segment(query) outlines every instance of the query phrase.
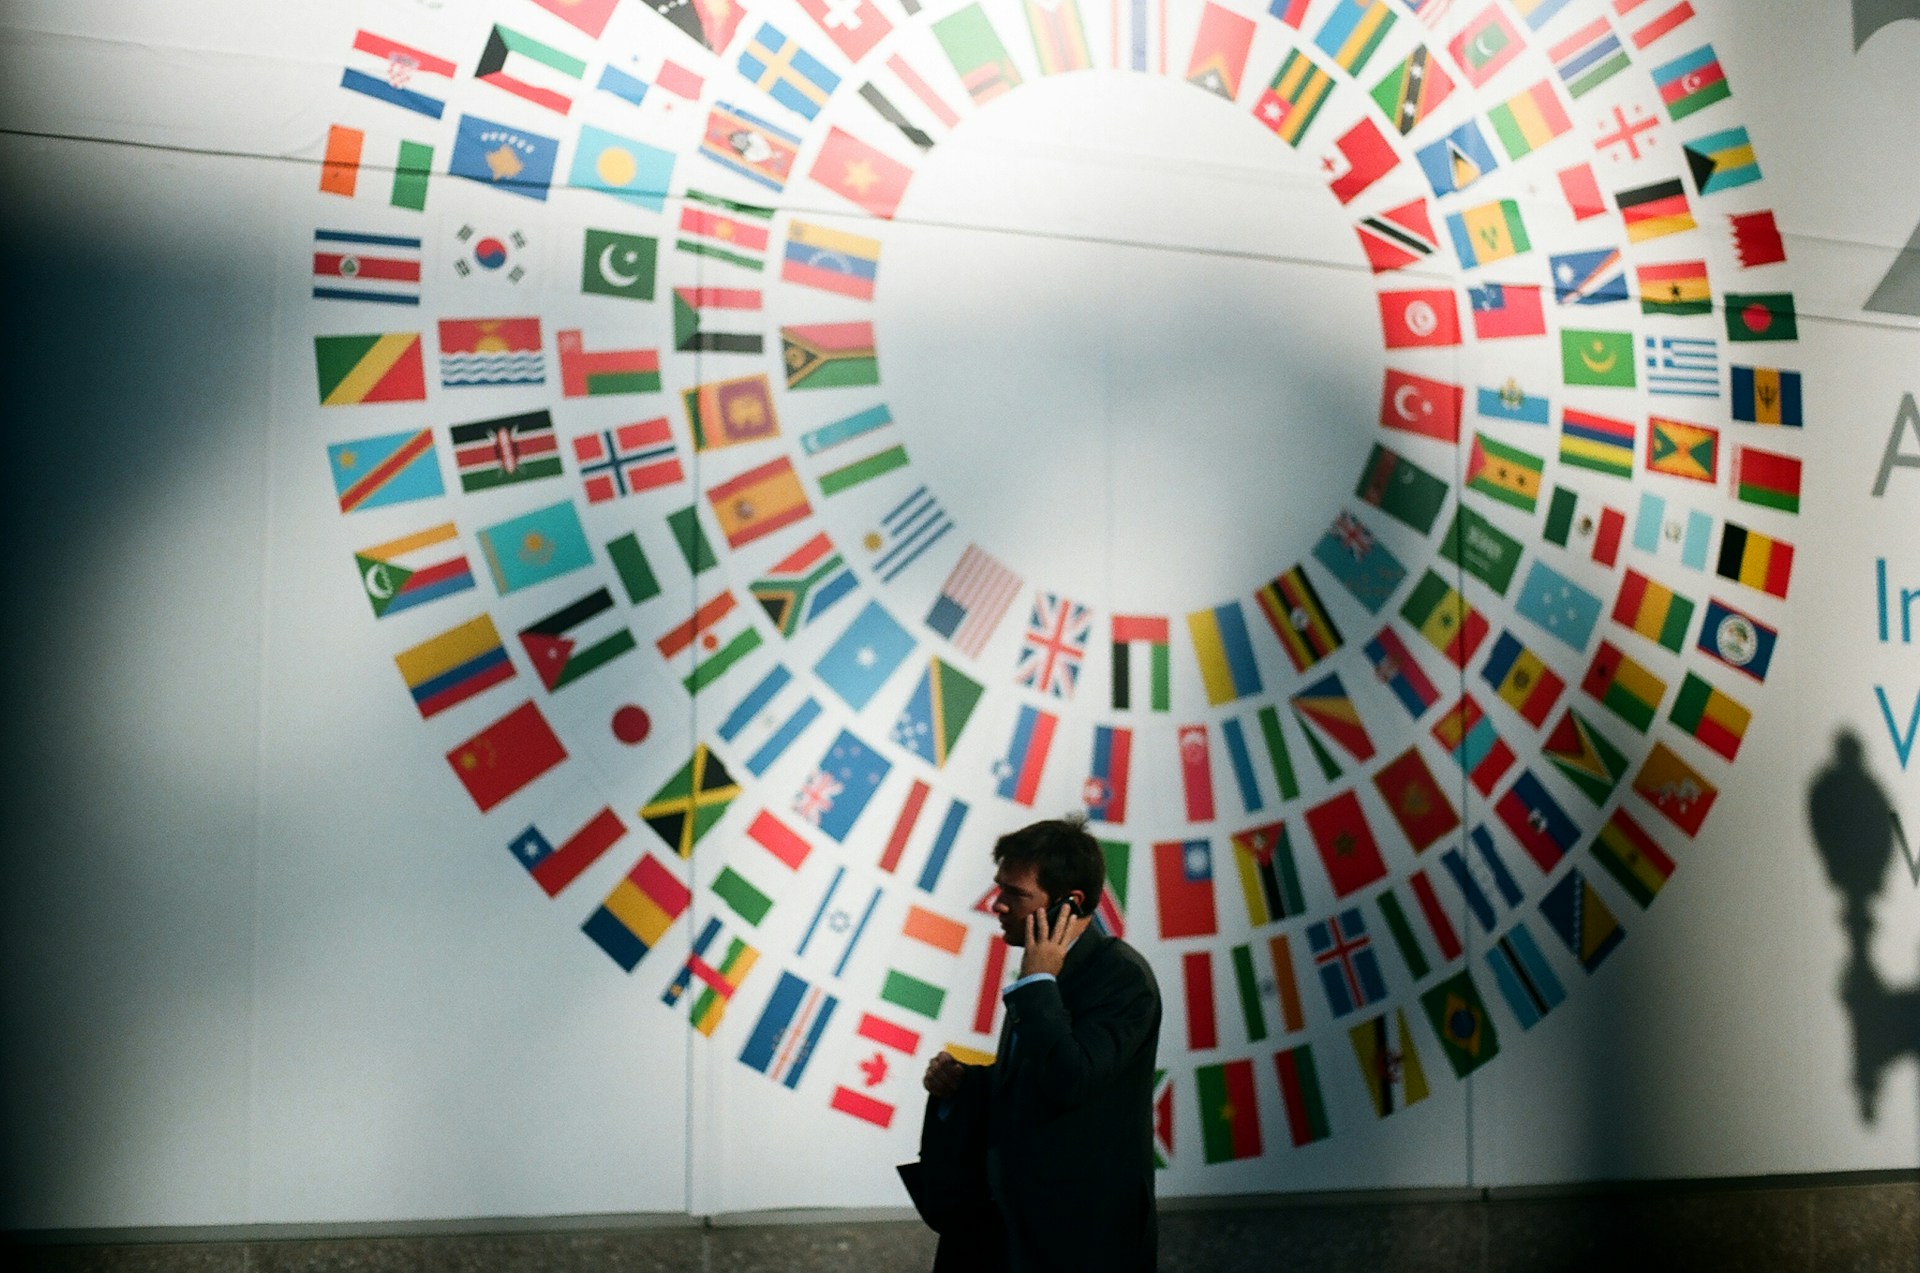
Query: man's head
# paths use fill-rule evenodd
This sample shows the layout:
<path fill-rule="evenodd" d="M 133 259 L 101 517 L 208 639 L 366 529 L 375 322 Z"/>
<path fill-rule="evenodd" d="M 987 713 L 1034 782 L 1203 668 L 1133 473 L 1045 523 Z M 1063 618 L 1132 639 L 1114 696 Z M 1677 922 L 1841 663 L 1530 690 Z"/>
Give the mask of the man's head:
<path fill-rule="evenodd" d="M 1062 819 L 1037 822 L 1001 837 L 993 848 L 998 892 L 993 908 L 1009 944 L 1024 945 L 1027 916 L 1069 899 L 1078 911 L 1090 915 L 1106 880 L 1103 852 L 1080 820 Z"/>

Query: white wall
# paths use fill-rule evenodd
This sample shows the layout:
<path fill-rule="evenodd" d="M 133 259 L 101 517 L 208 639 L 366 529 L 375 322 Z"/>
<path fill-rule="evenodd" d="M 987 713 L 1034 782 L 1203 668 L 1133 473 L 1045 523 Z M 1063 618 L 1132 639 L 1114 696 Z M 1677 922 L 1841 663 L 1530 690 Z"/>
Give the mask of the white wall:
<path fill-rule="evenodd" d="M 1288 48 L 1312 40 L 1336 6 L 1313 0 L 1299 34 L 1262 16 L 1235 107 L 1182 83 L 1198 7 L 1171 6 L 1166 78 L 1108 71 L 1044 77 L 1018 8 L 988 7 L 1025 80 L 921 156 L 853 91 L 894 51 L 957 107 L 966 99 L 926 22 L 881 5 L 898 32 L 849 65 L 797 4 L 757 7 L 842 76 L 817 122 L 744 83 L 642 4 L 622 4 L 598 42 L 533 3 L 12 7 L 4 123 L 13 545 L 5 935 L 7 1224 L 25 1228 L 901 1205 L 891 1167 L 913 1154 L 913 1076 L 934 1047 L 992 1046 L 973 1029 L 991 836 L 1033 815 L 994 794 L 994 763 L 1020 704 L 1063 719 L 1034 813 L 1078 803 L 1094 724 L 1135 727 L 1128 932 L 1159 971 L 1168 1010 L 1160 1058 L 1174 1078 L 1173 1195 L 1910 1167 L 1918 1161 L 1915 1040 L 1863 1118 L 1838 903 L 1807 827 L 1812 781 L 1841 729 L 1908 828 L 1920 827 L 1913 763 L 1898 754 L 1873 689 L 1885 688 L 1902 730 L 1920 683 L 1912 646 L 1878 640 L 1874 564 L 1920 589 L 1912 467 L 1871 494 L 1904 395 L 1920 394 L 1915 317 L 1865 310 L 1913 228 L 1920 186 L 1907 72 L 1920 24 L 1901 22 L 1857 51 L 1845 8 L 1709 3 L 1604 88 L 1569 102 L 1543 50 L 1611 6 L 1577 0 L 1478 95 L 1463 85 L 1413 139 L 1391 178 L 1341 207 L 1316 165 L 1415 39 L 1407 11 L 1358 77 L 1341 80 L 1297 153 L 1252 123 L 1251 107 Z M 1602 617 L 1603 636 L 1673 683 L 1696 670 L 1754 710 L 1736 765 L 1654 728 L 1721 790 L 1690 842 L 1621 784 L 1631 810 L 1680 864 L 1645 913 L 1601 879 L 1631 938 L 1591 977 L 1557 944 L 1534 908 L 1562 871 L 1537 872 L 1508 837 L 1523 910 L 1567 1002 L 1524 1031 L 1494 987 L 1481 941 L 1467 957 L 1501 1037 L 1491 1066 L 1458 1081 L 1368 890 L 1356 895 L 1433 1094 L 1376 1119 L 1346 1036 L 1305 964 L 1308 925 L 1333 906 L 1303 807 L 1358 781 L 1396 893 L 1424 866 L 1467 931 L 1438 847 L 1415 856 L 1363 775 L 1416 742 L 1468 822 L 1506 834 L 1427 729 L 1461 688 L 1396 619 L 1444 698 L 1415 724 L 1372 679 L 1360 647 L 1400 605 L 1369 617 L 1316 563 L 1306 566 L 1345 637 L 1340 669 L 1379 749 L 1323 783 L 1287 721 L 1305 795 L 1244 816 L 1217 726 L 1310 680 L 1294 672 L 1249 601 L 1279 571 L 1307 557 L 1377 439 L 1463 480 L 1467 451 L 1375 428 L 1383 366 L 1465 386 L 1466 427 L 1545 455 L 1548 481 L 1631 514 L 1645 489 L 1790 539 L 1797 548 L 1786 602 L 1624 552 L 1622 559 L 1700 601 L 1734 599 L 1781 630 L 1764 687 L 1695 653 L 1663 653 Z M 1480 187 L 1518 205 L 1532 252 L 1465 276 L 1546 282 L 1546 256 L 1623 241 L 1614 215 L 1576 225 L 1554 174 L 1591 162 L 1603 191 L 1678 176 L 1680 143 L 1722 126 L 1748 128 L 1765 180 L 1702 198 L 1686 238 L 1628 246 L 1630 263 L 1706 258 L 1715 293 L 1792 290 L 1795 344 L 1725 345 L 1721 361 L 1796 366 L 1806 374 L 1803 430 L 1726 419 L 1726 406 L 1615 389 L 1563 389 L 1551 337 L 1384 352 L 1372 293 L 1413 275 L 1368 274 L 1350 227 L 1356 218 L 1428 193 L 1411 151 L 1541 78 L 1553 81 L 1575 128 Z M 809 676 L 861 603 L 844 601 L 790 643 L 761 623 L 762 650 L 690 701 L 652 644 L 719 587 L 743 588 L 805 537 L 798 529 L 729 552 L 697 581 L 676 557 L 663 517 L 752 463 L 790 452 L 866 596 L 988 690 L 947 768 L 936 772 L 886 739 L 913 674 L 894 675 L 859 713 Z M 585 590 L 580 576 L 502 599 L 485 580 L 462 596 L 376 622 L 355 587 L 354 550 L 436 520 L 474 533 L 507 513 L 569 495 L 596 545 L 595 579 L 616 589 L 599 545 L 636 530 L 664 586 L 627 611 L 639 648 L 550 696 L 512 633 Z M 588 348 L 672 347 L 668 285 L 761 287 L 757 328 L 870 319 L 881 386 L 778 391 L 782 441 L 694 455 L 678 391 L 732 370 L 779 370 L 741 355 L 664 355 L 666 393 L 567 400 L 555 333 L 582 327 Z M 378 433 L 548 408 L 562 437 L 664 414 L 688 481 L 608 506 L 587 506 L 573 460 L 562 479 L 342 515 L 325 476 L 326 445 Z M 642 849 L 673 859 L 635 813 L 781 655 L 827 708 L 821 723 L 749 785 L 682 872 L 695 907 L 629 977 L 577 931 Z M 747 275 L 671 249 L 688 187 L 778 203 L 776 259 L 792 216 L 884 239 L 871 304 Z M 1513 376 L 1566 403 L 1637 420 L 1666 411 L 1722 430 L 1714 487 L 1644 473 L 1631 485 L 1560 465 L 1549 430 L 1485 423 L 1472 390 Z M 916 170 L 897 216 L 876 224 L 807 176 L 774 197 L 698 156 L 705 102 L 731 100 L 804 136 L 799 172 L 836 123 Z M 704 104 L 638 111 L 589 89 L 565 120 L 472 79 L 492 22 L 651 79 L 663 56 L 705 77 Z M 783 883 L 744 828 L 762 807 L 791 821 L 792 795 L 840 726 L 882 748 L 893 772 L 845 845 L 813 834 L 800 874 Z M 759 962 L 710 1040 L 659 1001 L 729 865 L 774 895 Z M 347 203 L 314 187 L 328 125 L 345 119 L 431 138 L 437 148 L 427 211 Z M 445 752 L 530 696 L 574 753 L 562 769 L 484 815 L 449 778 Z M 316 226 L 419 235 L 427 243 L 419 309 L 311 300 L 307 260 Z M 483 609 L 507 639 L 517 678 L 424 722 L 390 660 Z M 548 382 L 538 389 L 446 390 L 435 374 L 433 318 L 538 313 Z M 318 407 L 312 336 L 424 330 L 425 403 Z M 736 1060 L 781 968 L 827 983 L 841 1003 L 796 1091 L 771 1084 Z M 537 203 L 443 175 L 466 111 L 561 139 L 549 200 Z M 969 539 L 1030 585 L 980 659 L 956 651 L 920 621 Z M 460 65 L 438 123 L 338 87 L 361 27 L 441 53 Z M 676 154 L 661 213 L 562 188 L 582 118 Z M 1015 685 L 1018 628 L 1035 585 L 1094 611 L 1092 649 L 1063 704 Z M 807 430 L 884 400 L 913 463 L 839 496 L 793 441 Z M 1109 709 L 1107 619 L 1114 611 L 1172 615 L 1174 711 Z M 628 835 L 556 901 L 504 851 L 528 822 L 574 822 L 604 799 Z M 1225 837 L 1285 816 L 1309 914 L 1250 932 Z M 1228 948 L 1289 936 L 1307 1022 L 1251 1043 L 1236 1008 Z M 1220 935 L 1161 941 L 1150 845 L 1210 837 Z M 1248 611 L 1263 693 L 1210 705 L 1181 615 L 1236 598 Z M 924 1038 L 874 1091 L 902 1111 L 885 1133 L 828 1108 L 862 1050 L 849 1031 L 862 1011 L 914 1024 Z M 1207 1164 L 1193 1073 L 1251 1058 L 1264 1152 Z M 661 298 L 651 305 L 581 294 L 579 245 L 586 226 L 657 236 Z M 795 952 L 835 865 L 884 898 L 855 957 L 840 976 Z M 927 482 L 958 528 L 897 580 L 861 544 L 899 497 Z M 1897 852 L 1876 903 L 1871 961 L 1892 988 L 1912 986 L 1920 903 Z M 1806 462 L 1799 515 L 1752 511 L 1733 497 L 1730 448 L 1751 443 Z M 1734 95 L 1679 122 L 1668 119 L 1647 72 L 1710 38 Z M 1476 584 L 1468 593 L 1570 682 L 1568 698 L 1638 760 L 1647 740 L 1580 696 L 1588 655 L 1558 645 Z M 1333 1133 L 1304 1150 L 1290 1145 L 1271 1055 L 1309 1043 Z M 524 285 L 471 284 L 450 272 L 467 221 L 529 238 Z M 1618 575 L 1546 545 L 1532 519 L 1470 491 L 1448 501 L 1483 512 L 1611 606 Z M 1188 823 L 1173 726 L 1212 725 L 1217 819 Z M 1180 957 L 1213 951 L 1221 1047 L 1188 1050 Z M 1643 318 L 1633 304 L 1547 311 L 1549 324 L 1720 334 L 1719 314 Z M 1739 270 L 1724 215 L 1771 207 L 1789 260 Z M 968 926 L 957 960 L 893 940 L 910 900 Z M 956 797 L 972 807 L 954 859 L 922 899 L 912 886 L 939 817 Z M 1594 146 L 1612 107 L 1648 110 L 1656 149 L 1633 166 Z M 932 791 L 898 876 L 876 868 L 911 778 Z M 948 989 L 937 1023 L 878 997 L 896 964 Z M 1366 512 L 1416 577 L 1440 539 Z M 628 700 L 654 723 L 633 749 L 609 741 L 603 714 Z M 1441 245 L 1420 286 L 1455 287 L 1441 216 L 1479 193 L 1433 199 Z M 1582 822 L 1577 866 L 1604 817 L 1563 783 L 1554 795 Z M 1108 47 L 1106 6 L 1082 5 L 1097 66 Z M 1541 737 L 1502 716 L 1515 750 L 1538 770 Z"/>

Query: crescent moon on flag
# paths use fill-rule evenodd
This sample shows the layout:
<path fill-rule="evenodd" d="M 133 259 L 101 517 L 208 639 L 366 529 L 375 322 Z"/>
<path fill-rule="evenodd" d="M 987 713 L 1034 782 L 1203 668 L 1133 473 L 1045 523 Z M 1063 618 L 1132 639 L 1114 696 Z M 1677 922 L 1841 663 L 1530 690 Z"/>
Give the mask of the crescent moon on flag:
<path fill-rule="evenodd" d="M 1490 28 L 1481 33 L 1473 42 L 1470 51 L 1481 62 L 1491 61 L 1496 55 L 1499 50 L 1489 47 L 1488 38 L 1496 32 Z"/>
<path fill-rule="evenodd" d="M 1617 352 L 1611 352 L 1602 360 L 1597 361 L 1589 352 L 1583 350 L 1580 355 L 1583 364 L 1589 371 L 1598 374 L 1604 374 L 1610 372 L 1617 363 L 1618 357 Z"/>
<path fill-rule="evenodd" d="M 1419 395 L 1412 385 L 1402 385 L 1396 392 L 1394 400 L 1394 408 L 1399 417 L 1409 422 L 1414 422 L 1418 417 L 1418 413 L 1409 406 L 1410 401 Z"/>
<path fill-rule="evenodd" d="M 616 245 L 609 243 L 604 247 L 599 259 L 599 269 L 604 281 L 613 286 L 624 289 L 631 287 L 640 280 L 641 274 L 624 275 L 615 269 L 613 263 L 613 255 Z"/>
<path fill-rule="evenodd" d="M 368 567 L 364 575 L 364 581 L 369 595 L 378 600 L 389 600 L 394 594 L 395 590 L 390 580 L 390 571 L 385 563 L 375 563 Z"/>

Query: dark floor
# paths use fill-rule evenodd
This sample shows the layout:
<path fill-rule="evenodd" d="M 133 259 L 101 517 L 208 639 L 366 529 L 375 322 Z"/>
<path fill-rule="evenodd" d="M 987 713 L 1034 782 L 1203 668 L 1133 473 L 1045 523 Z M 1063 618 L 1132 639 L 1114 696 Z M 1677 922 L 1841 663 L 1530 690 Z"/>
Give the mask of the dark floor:
<path fill-rule="evenodd" d="M 1920 1272 L 1920 1178 L 1806 1185 L 1679 1185 L 1535 1197 L 1447 1200 L 1263 1200 L 1266 1205 L 1227 1207 L 1173 1204 L 1162 1215 L 1159 1269 L 1166 1273 L 1231 1273 L 1294 1269 L 1309 1273 L 1552 1273 L 1575 1270 L 1771 1273 L 1775 1270 L 1892 1273 Z M 932 1236 L 915 1222 L 669 1225 L 569 1231 L 98 1245 L 43 1241 L 9 1245 L 7 1267 L 32 1273 L 282 1273 L 811 1273 L 816 1270 L 925 1270 L 932 1260 Z"/>

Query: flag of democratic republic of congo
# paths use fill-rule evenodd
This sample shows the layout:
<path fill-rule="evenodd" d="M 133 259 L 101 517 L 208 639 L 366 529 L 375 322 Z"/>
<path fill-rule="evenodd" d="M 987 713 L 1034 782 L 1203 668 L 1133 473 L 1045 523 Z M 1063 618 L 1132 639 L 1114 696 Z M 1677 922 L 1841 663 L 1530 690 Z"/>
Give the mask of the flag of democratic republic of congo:
<path fill-rule="evenodd" d="M 345 513 L 439 496 L 445 492 L 431 429 L 424 429 L 368 437 L 331 445 L 326 452 L 341 511 Z"/>

